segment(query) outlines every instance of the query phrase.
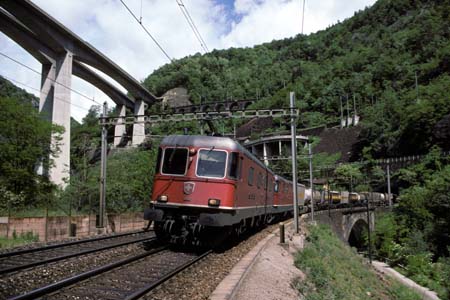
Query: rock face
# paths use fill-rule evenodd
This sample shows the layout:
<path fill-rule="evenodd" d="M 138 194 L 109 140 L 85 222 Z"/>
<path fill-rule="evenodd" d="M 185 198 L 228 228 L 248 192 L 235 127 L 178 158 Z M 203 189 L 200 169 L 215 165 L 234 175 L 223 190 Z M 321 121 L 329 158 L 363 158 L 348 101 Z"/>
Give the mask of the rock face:
<path fill-rule="evenodd" d="M 177 87 L 166 92 L 162 97 L 163 98 L 162 103 L 164 109 L 173 108 L 183 106 L 188 106 L 193 104 L 190 100 L 189 102 L 189 97 L 188 93 L 186 89 L 181 87 Z"/>
<path fill-rule="evenodd" d="M 237 129 L 236 135 L 238 138 L 247 137 L 251 136 L 254 133 L 260 133 L 269 128 L 273 127 L 273 121 L 272 117 L 268 117 L 266 118 L 257 118 L 253 119 L 241 126 Z"/>
<path fill-rule="evenodd" d="M 322 131 L 319 136 L 321 140 L 314 150 L 317 154 L 318 153 L 324 152 L 330 154 L 341 152 L 341 157 L 337 162 L 348 162 L 354 160 L 355 150 L 354 150 L 359 140 L 359 134 L 362 127 L 356 126 L 341 129 L 339 128 L 328 128 Z"/>
<path fill-rule="evenodd" d="M 444 150 L 450 150 L 450 114 L 445 116 L 438 122 L 436 124 L 433 131 L 433 134 L 436 140 L 436 143 L 441 146 Z"/>

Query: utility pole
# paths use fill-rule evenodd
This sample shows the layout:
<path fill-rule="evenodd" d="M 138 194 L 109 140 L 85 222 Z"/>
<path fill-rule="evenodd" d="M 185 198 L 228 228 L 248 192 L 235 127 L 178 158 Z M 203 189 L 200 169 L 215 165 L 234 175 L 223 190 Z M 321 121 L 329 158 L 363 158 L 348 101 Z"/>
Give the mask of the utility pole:
<path fill-rule="evenodd" d="M 312 143 L 308 142 L 309 164 L 310 181 L 311 195 L 311 222 L 314 222 L 314 199 L 313 195 L 314 193 L 313 179 L 312 160 L 312 153 L 311 144 Z"/>
<path fill-rule="evenodd" d="M 324 200 L 327 201 L 328 201 L 328 214 L 330 218 L 331 216 L 331 200 L 330 185 L 328 175 L 327 176 L 327 187 L 326 191 L 324 188 L 324 198 L 325 196 L 329 199 Z"/>
<path fill-rule="evenodd" d="M 348 128 L 349 124 L 349 106 L 348 97 L 348 93 L 346 96 L 346 102 L 347 114 L 346 125 Z"/>
<path fill-rule="evenodd" d="M 292 177 L 293 187 L 293 201 L 294 215 L 295 233 L 299 233 L 299 224 L 298 220 L 299 216 L 297 193 L 297 155 L 296 132 L 296 119 L 297 117 L 295 113 L 296 112 L 295 107 L 295 96 L 294 92 L 290 92 L 290 100 L 291 122 L 291 135 L 292 167 L 293 179 Z"/>
<path fill-rule="evenodd" d="M 416 97 L 416 101 L 419 102 L 419 91 L 418 82 L 417 71 L 415 71 L 415 81 Z"/>
<path fill-rule="evenodd" d="M 305 1 L 307 0 L 303 0 L 302 16 L 302 23 L 301 32 L 302 36 L 304 32 L 304 19 L 305 5 Z"/>
<path fill-rule="evenodd" d="M 353 192 L 353 178 L 351 173 L 350 176 L 350 187 L 349 191 L 352 192 Z"/>
<path fill-rule="evenodd" d="M 101 139 L 101 165 L 100 188 L 100 196 L 99 209 L 98 228 L 102 229 L 105 227 L 104 220 L 105 211 L 106 203 L 105 199 L 106 197 L 106 171 L 107 149 L 107 129 L 105 123 L 102 128 Z M 103 112 L 101 116 L 103 118 L 107 118 L 107 104 L 108 103 L 104 102 L 103 107 Z"/>
<path fill-rule="evenodd" d="M 390 175 L 390 162 L 388 158 L 387 163 L 387 168 L 386 166 L 387 172 L 387 181 L 388 195 L 388 199 L 389 207 L 392 207 L 392 199 L 391 192 Z"/>
<path fill-rule="evenodd" d="M 367 217 L 368 235 L 368 252 L 370 264 L 372 264 L 372 260 L 371 243 L 371 238 L 370 213 L 370 203 L 369 198 L 368 196 L 367 203 Z M 372 202 L 373 200 L 373 191 L 371 194 Z"/>

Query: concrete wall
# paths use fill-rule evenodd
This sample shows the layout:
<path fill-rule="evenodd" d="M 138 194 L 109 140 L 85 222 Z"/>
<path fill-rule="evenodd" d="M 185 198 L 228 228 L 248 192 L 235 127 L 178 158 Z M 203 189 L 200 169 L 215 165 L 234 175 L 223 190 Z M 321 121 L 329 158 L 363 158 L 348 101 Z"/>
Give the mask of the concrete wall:
<path fill-rule="evenodd" d="M 13 218 L 2 217 L 0 221 L 0 236 L 5 237 L 12 237 L 14 231 L 18 234 L 30 232 L 39 236 L 39 241 L 52 240 L 57 240 L 69 237 L 69 224 L 76 224 L 76 237 L 84 237 L 97 233 L 95 215 L 86 215 L 82 216 L 73 216 L 69 222 L 69 217 L 65 216 L 55 217 Z M 108 215 L 107 227 L 106 232 L 122 232 L 142 229 L 146 224 L 141 213 L 129 213 L 118 215 Z"/>

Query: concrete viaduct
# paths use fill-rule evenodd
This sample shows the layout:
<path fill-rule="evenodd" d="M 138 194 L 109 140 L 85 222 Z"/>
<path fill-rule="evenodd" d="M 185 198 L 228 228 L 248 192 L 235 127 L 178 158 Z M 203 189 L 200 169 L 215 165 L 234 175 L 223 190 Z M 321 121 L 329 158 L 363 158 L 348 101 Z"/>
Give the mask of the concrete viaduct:
<path fill-rule="evenodd" d="M 58 157 L 54 158 L 55 166 L 48 172 L 51 181 L 64 187 L 64 178 L 69 177 L 70 165 L 70 106 L 71 78 L 72 74 L 94 85 L 111 98 L 118 106 L 119 116 L 125 116 L 126 108 L 132 110 L 135 115 L 144 115 L 144 104 L 150 105 L 160 100 L 147 90 L 135 79 L 116 64 L 34 4 L 28 0 L 0 0 L 0 30 L 36 58 L 42 65 L 40 101 L 39 110 L 45 114 L 54 124 L 63 125 L 65 131 L 60 142 L 61 152 Z M 138 145 L 144 140 L 145 129 L 141 124 L 133 125 L 133 132 L 132 145 Z M 90 69 L 92 68 L 98 70 L 111 77 L 128 91 L 128 96 Z M 115 127 L 115 137 L 114 144 L 118 145 L 125 132 L 125 125 L 120 124 Z M 53 145 L 56 137 L 52 137 Z"/>

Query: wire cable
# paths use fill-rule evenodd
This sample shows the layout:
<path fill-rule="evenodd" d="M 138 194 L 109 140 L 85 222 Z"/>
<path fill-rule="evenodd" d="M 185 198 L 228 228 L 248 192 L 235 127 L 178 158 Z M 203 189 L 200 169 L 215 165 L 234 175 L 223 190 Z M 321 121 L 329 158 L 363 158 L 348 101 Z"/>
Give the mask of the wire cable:
<path fill-rule="evenodd" d="M 0 76 L 10 81 L 28 88 L 34 90 L 38 92 L 40 92 L 40 89 L 38 89 L 29 85 L 11 78 L 2 74 L 0 74 Z M 86 108 L 70 102 L 64 99 L 58 97 L 54 97 L 54 98 L 59 100 L 60 101 L 65 102 L 73 106 L 89 112 L 89 109 Z"/>
<path fill-rule="evenodd" d="M 199 42 L 201 47 L 205 52 L 205 53 L 209 52 L 209 50 L 199 31 L 188 11 L 187 8 L 182 1 L 183 0 L 176 0 L 176 1 L 186 20 L 194 33 L 194 34 Z"/>
<path fill-rule="evenodd" d="M 67 86 L 51 78 L 48 78 L 48 79 L 57 84 L 81 96 L 85 98 L 98 104 L 99 105 L 103 105 L 94 99 L 87 96 L 82 93 Z M 23 63 L 1 52 L 0 51 L 0 55 L 12 61 L 37 74 L 42 76 L 42 73 Z"/>
<path fill-rule="evenodd" d="M 142 21 L 142 16 L 140 21 L 136 15 L 135 15 L 125 3 L 123 0 L 120 0 L 123 5 L 133 17 L 140 25 L 144 30 L 147 34 L 159 48 L 169 60 L 169 61 L 173 62 L 173 60 L 167 53 L 160 44 L 147 29 L 143 24 Z"/>

